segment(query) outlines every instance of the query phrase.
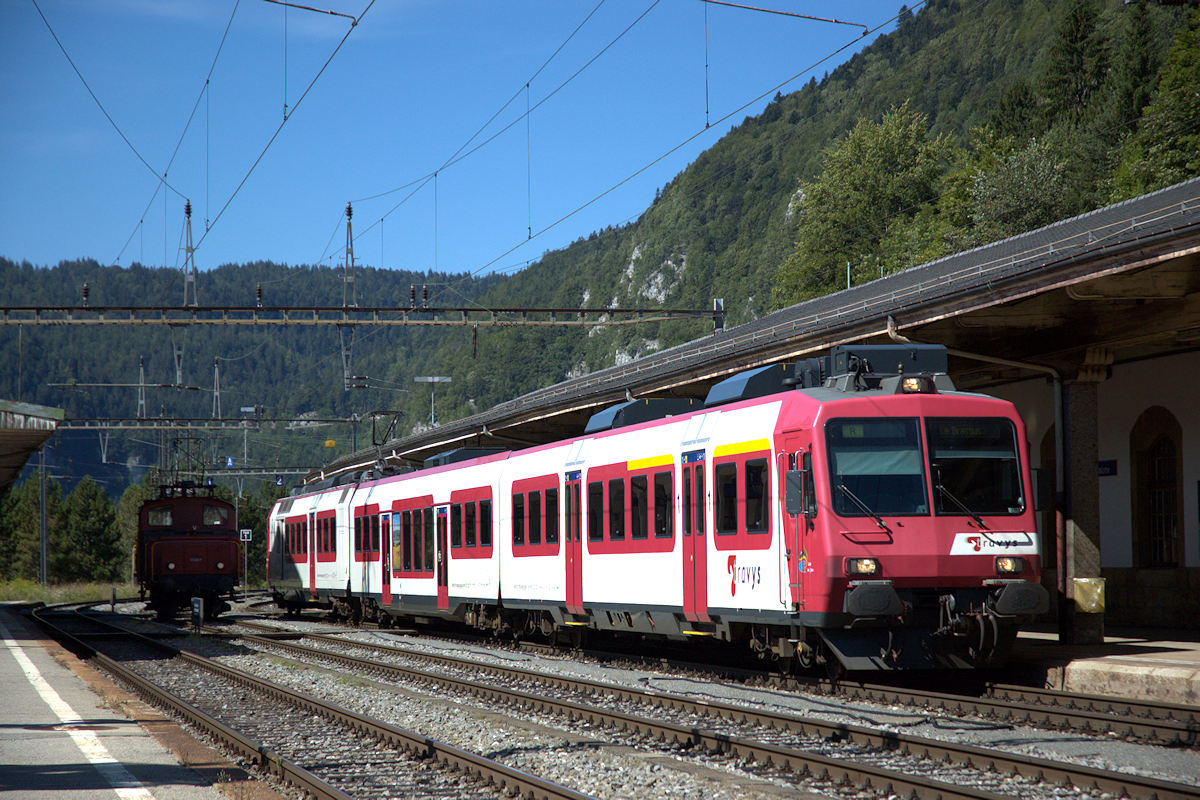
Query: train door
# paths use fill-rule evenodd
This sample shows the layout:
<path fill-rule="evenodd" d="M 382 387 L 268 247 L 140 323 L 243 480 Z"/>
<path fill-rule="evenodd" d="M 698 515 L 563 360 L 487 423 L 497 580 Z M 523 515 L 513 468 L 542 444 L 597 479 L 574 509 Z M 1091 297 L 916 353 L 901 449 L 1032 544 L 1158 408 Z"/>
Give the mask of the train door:
<path fill-rule="evenodd" d="M 437 607 L 441 610 L 449 610 L 448 583 L 448 573 L 449 551 L 447 537 L 449 506 L 439 506 L 436 512 L 436 559 L 435 564 L 437 587 Z"/>
<path fill-rule="evenodd" d="M 315 512 L 310 511 L 307 516 L 307 523 L 305 533 L 305 547 L 309 570 L 309 589 L 311 596 L 317 597 L 316 574 L 317 550 L 316 545 L 317 528 Z"/>
<path fill-rule="evenodd" d="M 565 550 L 565 602 L 568 611 L 573 614 L 583 614 L 582 597 L 582 543 L 581 471 L 572 471 L 565 474 L 566 511 Z"/>
<path fill-rule="evenodd" d="M 710 622 L 707 610 L 707 546 L 705 510 L 706 489 L 704 450 L 687 452 L 682 455 L 683 472 L 681 484 L 682 494 L 682 533 L 683 609 L 686 619 L 693 622 Z"/>
<path fill-rule="evenodd" d="M 781 599 L 796 611 L 803 610 L 805 601 L 805 579 L 811 559 L 808 551 L 808 538 L 809 520 L 802 514 L 789 514 L 783 501 L 787 493 L 786 474 L 788 470 L 805 470 L 804 485 L 804 494 L 809 496 L 813 492 L 811 454 L 811 437 L 794 434 L 785 434 L 783 441 L 783 451 L 779 455 L 778 473 L 780 477 L 779 495 L 782 510 L 782 543 L 786 556 L 787 591 Z M 805 498 L 805 503 L 814 502 Z"/>
<path fill-rule="evenodd" d="M 392 602 L 391 580 L 392 576 L 391 527 L 392 515 L 387 513 L 381 513 L 381 522 L 380 561 L 382 571 L 381 576 L 381 598 L 383 606 L 389 606 Z"/>

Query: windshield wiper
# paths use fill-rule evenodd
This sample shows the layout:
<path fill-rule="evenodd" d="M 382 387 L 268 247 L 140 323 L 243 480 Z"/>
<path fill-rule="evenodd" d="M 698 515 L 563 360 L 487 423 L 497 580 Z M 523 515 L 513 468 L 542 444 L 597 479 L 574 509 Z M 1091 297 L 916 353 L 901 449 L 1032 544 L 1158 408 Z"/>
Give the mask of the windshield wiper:
<path fill-rule="evenodd" d="M 890 530 L 884 521 L 882 517 L 873 510 L 851 490 L 843 483 L 839 483 L 838 488 L 856 505 L 865 513 L 872 517 L 880 528 L 890 533 Z"/>
<path fill-rule="evenodd" d="M 968 515 L 982 528 L 987 529 L 988 527 L 981 516 L 968 507 L 952 493 L 940 481 L 936 484 L 936 488 L 962 511 Z"/>

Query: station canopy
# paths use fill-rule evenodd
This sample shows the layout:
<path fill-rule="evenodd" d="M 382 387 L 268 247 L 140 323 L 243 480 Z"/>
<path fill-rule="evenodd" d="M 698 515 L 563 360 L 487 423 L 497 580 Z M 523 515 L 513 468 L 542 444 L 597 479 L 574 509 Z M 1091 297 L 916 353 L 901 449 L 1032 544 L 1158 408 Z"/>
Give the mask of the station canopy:
<path fill-rule="evenodd" d="M 27 462 L 55 432 L 59 423 L 64 419 L 64 411 L 61 409 L 0 399 L 0 492 L 4 491 L 14 483 Z"/>

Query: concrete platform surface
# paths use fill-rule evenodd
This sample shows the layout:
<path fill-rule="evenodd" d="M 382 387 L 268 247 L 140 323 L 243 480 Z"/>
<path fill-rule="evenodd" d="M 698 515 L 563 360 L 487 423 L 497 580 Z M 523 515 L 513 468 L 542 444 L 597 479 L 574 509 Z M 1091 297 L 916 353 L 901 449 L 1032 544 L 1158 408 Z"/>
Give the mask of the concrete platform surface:
<path fill-rule="evenodd" d="M 278 800 L 279 795 L 203 744 L 51 640 L 8 605 L 0 605 L 0 796 L 9 800 L 221 800 L 232 797 L 248 800 Z"/>
<path fill-rule="evenodd" d="M 1044 628 L 1020 633 L 1014 649 L 1012 664 L 1014 669 L 1029 670 L 1036 673 L 1044 669 L 1046 687 L 1087 694 L 1112 695 L 1140 700 L 1200 707 L 1200 632 L 1178 629 L 1149 630 L 1109 629 L 1102 644 L 1086 645 L 1059 644 L 1056 630 Z"/>

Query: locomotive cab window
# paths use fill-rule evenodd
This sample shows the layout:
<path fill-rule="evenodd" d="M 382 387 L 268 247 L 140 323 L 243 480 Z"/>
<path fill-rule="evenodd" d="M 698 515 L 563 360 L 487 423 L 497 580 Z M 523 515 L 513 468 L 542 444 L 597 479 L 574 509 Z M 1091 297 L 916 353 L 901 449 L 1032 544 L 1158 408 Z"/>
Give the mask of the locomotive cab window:
<path fill-rule="evenodd" d="M 223 507 L 205 504 L 203 507 L 202 516 L 202 524 L 206 526 L 217 526 L 224 527 L 228 525 L 229 519 L 229 509 Z"/>
<path fill-rule="evenodd" d="M 925 421 L 932 474 L 934 511 L 939 515 L 961 515 L 982 514 L 1011 515 L 1024 513 L 1026 502 L 1022 491 L 1015 428 L 1009 420 L 1001 418 L 930 418 Z"/>
<path fill-rule="evenodd" d="M 825 429 L 834 512 L 845 517 L 884 515 L 927 515 L 929 511 L 918 422 L 917 418 L 830 419 Z"/>
<path fill-rule="evenodd" d="M 147 510 L 147 524 L 150 526 L 170 526 L 173 522 L 173 507 L 169 505 L 152 508 Z"/>

